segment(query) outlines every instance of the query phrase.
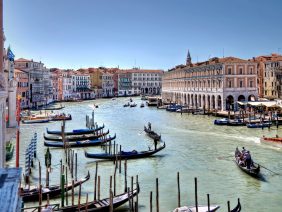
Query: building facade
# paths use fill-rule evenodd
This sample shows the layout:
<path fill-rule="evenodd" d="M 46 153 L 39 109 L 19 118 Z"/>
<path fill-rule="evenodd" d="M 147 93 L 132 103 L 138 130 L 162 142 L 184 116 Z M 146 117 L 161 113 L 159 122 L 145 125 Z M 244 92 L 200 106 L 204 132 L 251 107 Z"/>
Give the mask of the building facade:
<path fill-rule="evenodd" d="M 21 98 L 20 103 L 21 109 L 24 109 L 29 108 L 29 84 L 28 73 L 25 72 L 18 69 L 16 69 L 14 70 L 15 78 L 17 81 L 17 96 L 20 96 Z"/>
<path fill-rule="evenodd" d="M 114 95 L 114 77 L 113 79 L 114 74 L 107 70 L 104 70 L 102 76 L 102 86 L 103 92 L 102 96 L 105 97 L 113 97 Z"/>
<path fill-rule="evenodd" d="M 36 107 L 34 108 L 48 104 L 53 101 L 52 99 L 52 95 L 51 78 L 49 69 L 46 68 L 42 62 L 36 62 L 32 60 L 28 60 L 23 58 L 19 58 L 21 59 L 15 60 L 15 68 L 24 71 L 28 74 L 29 89 L 30 99 L 30 104 L 29 102 L 30 107 Z"/>
<path fill-rule="evenodd" d="M 178 66 L 177 67 L 166 72 L 163 77 L 162 90 L 162 97 L 163 101 L 176 103 L 196 108 L 201 108 L 217 110 L 231 110 L 236 109 L 236 101 L 256 100 L 258 95 L 257 86 L 257 67 L 255 62 L 240 59 L 232 57 L 228 57 L 226 58 L 213 58 L 208 61 L 194 64 L 190 63 Z"/>
<path fill-rule="evenodd" d="M 276 54 L 272 53 L 274 54 L 264 56 L 260 56 L 253 58 L 252 62 L 253 61 L 257 63 L 258 73 L 258 87 L 259 97 L 264 98 L 271 99 L 282 98 L 282 55 Z"/>
<path fill-rule="evenodd" d="M 90 88 L 91 84 L 90 86 L 91 81 L 90 80 L 90 76 L 88 72 L 87 71 L 77 70 L 72 76 L 72 87 L 73 95 L 75 98 L 82 99 L 91 99 L 95 98 L 95 94 L 94 93 Z"/>

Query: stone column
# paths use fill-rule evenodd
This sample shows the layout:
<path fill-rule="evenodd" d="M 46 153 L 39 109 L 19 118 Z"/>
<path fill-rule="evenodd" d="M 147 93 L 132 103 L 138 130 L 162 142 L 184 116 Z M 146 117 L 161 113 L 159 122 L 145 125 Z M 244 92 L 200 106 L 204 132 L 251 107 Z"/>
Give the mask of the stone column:
<path fill-rule="evenodd" d="M 17 81 L 13 79 L 9 82 L 8 94 L 8 98 L 9 118 L 9 127 L 15 127 L 17 126 L 16 115 L 16 100 L 17 96 L 16 95 L 17 85 Z"/>

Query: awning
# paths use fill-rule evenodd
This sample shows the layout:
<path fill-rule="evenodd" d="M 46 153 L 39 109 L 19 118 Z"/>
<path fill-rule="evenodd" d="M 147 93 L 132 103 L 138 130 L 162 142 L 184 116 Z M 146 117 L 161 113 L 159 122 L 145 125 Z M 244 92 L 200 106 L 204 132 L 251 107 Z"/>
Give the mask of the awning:
<path fill-rule="evenodd" d="M 244 105 L 259 106 L 274 107 L 279 107 L 276 102 L 277 101 L 252 101 L 242 102 L 238 101 L 237 103 L 240 105 Z"/>

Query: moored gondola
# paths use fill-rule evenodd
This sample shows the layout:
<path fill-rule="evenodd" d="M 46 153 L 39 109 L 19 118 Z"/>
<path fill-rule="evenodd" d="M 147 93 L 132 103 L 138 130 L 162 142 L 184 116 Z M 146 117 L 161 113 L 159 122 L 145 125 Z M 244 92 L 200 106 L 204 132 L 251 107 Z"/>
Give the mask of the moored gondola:
<path fill-rule="evenodd" d="M 160 147 L 154 150 L 142 151 L 138 152 L 135 150 L 128 152 L 122 151 L 121 153 L 117 154 L 99 153 L 101 154 L 89 153 L 85 151 L 85 157 L 90 158 L 101 159 L 116 160 L 117 158 L 120 159 L 132 159 L 143 158 L 151 156 L 165 148 L 165 143 Z"/>
<path fill-rule="evenodd" d="M 35 188 L 30 188 L 27 190 L 26 190 L 23 188 L 20 189 L 20 195 L 22 199 L 24 202 L 33 201 L 38 201 L 39 195 L 39 188 L 37 187 Z M 61 194 L 61 185 L 53 185 L 55 186 L 51 186 L 42 188 L 42 198 L 45 199 L 47 198 L 47 194 L 49 195 L 49 199 L 50 198 L 57 196 Z M 90 179 L 90 174 L 89 171 L 86 177 L 74 182 L 74 187 L 76 187 Z M 65 185 L 64 189 L 67 190 L 71 190 L 72 188 L 72 184 L 67 184 L 69 185 Z"/>
<path fill-rule="evenodd" d="M 241 158 L 241 154 L 244 154 L 239 151 L 239 154 L 237 150 L 236 149 L 235 154 L 235 160 L 234 160 L 238 167 L 244 172 L 251 176 L 256 178 L 260 178 L 260 165 L 256 166 L 253 161 L 251 161 L 249 169 L 246 164 L 245 165 Z"/>
<path fill-rule="evenodd" d="M 151 138 L 158 141 L 161 140 L 161 135 L 158 135 L 157 133 L 150 129 L 150 127 L 146 128 L 148 127 L 144 126 L 144 130 L 150 138 Z"/>
<path fill-rule="evenodd" d="M 96 146 L 100 145 L 115 139 L 116 137 L 116 135 L 112 136 L 114 137 L 104 138 L 105 139 L 100 138 L 95 140 L 87 140 L 83 141 L 69 142 L 67 144 L 68 147 L 81 147 Z M 57 147 L 62 148 L 64 147 L 64 143 L 62 142 L 50 142 L 44 141 L 44 145 L 46 146 L 53 147 Z"/>
<path fill-rule="evenodd" d="M 103 125 L 94 129 L 75 129 L 71 131 L 68 131 L 64 133 L 66 136 L 69 135 L 77 135 L 90 134 L 103 129 L 105 127 L 104 124 Z M 48 134 L 59 135 L 63 134 L 62 133 L 61 131 L 54 131 L 48 130 L 48 127 L 47 130 L 46 130 Z"/>
<path fill-rule="evenodd" d="M 29 119 L 23 120 L 22 119 L 22 123 L 25 124 L 33 124 L 42 123 L 46 123 L 50 121 L 49 118 L 45 118 L 43 119 L 35 119 L 27 120 Z"/>
<path fill-rule="evenodd" d="M 66 136 L 65 139 L 67 142 L 71 142 L 87 140 L 94 140 L 101 137 L 106 136 L 108 133 L 109 135 L 109 129 L 107 132 L 101 133 L 97 135 L 91 134 L 85 135 L 81 135 L 75 136 L 77 135 L 71 136 Z M 44 133 L 44 139 L 50 141 L 58 141 L 62 142 L 63 141 L 61 136 L 55 136 L 47 137 Z"/>
<path fill-rule="evenodd" d="M 208 211 L 208 207 L 209 206 L 201 206 L 201 205 L 197 207 L 197 210 L 195 206 L 185 206 L 174 209 L 174 211 L 172 212 L 197 212 L 195 211 L 202 212 L 208 212 L 206 211 L 214 212 L 216 211 L 221 207 L 217 205 L 211 205 Z"/>
<path fill-rule="evenodd" d="M 87 203 L 83 203 L 79 205 L 67 206 L 54 211 L 62 211 L 66 212 L 81 211 L 87 211 L 104 212 L 108 212 L 110 208 L 110 198 L 105 198 L 105 199 L 93 201 Z M 126 192 L 124 193 L 113 197 L 112 201 L 114 209 L 124 204 L 137 195 L 140 191 L 139 185 L 137 183 L 137 188 L 132 191 Z"/>

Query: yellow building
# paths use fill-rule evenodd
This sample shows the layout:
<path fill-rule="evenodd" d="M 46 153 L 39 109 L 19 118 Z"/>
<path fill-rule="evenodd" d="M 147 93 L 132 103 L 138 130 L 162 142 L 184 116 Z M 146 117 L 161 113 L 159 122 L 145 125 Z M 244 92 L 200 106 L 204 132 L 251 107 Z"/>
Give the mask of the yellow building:
<path fill-rule="evenodd" d="M 101 97 L 102 95 L 102 77 L 104 68 L 100 68 L 102 67 L 98 68 L 89 68 L 88 70 L 90 77 L 91 85 L 91 89 L 95 91 L 97 97 Z"/>

